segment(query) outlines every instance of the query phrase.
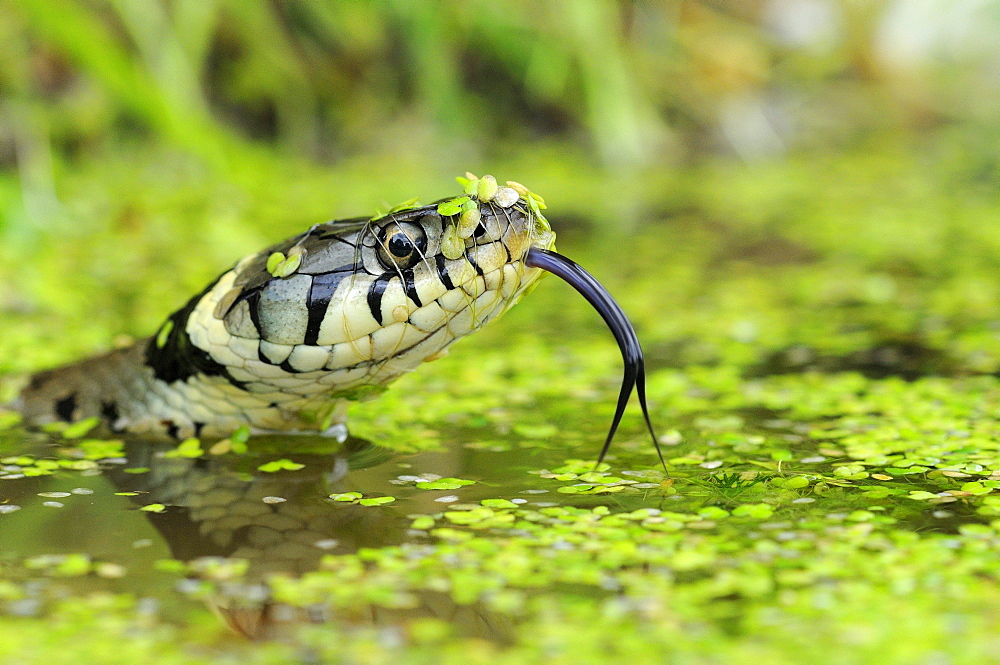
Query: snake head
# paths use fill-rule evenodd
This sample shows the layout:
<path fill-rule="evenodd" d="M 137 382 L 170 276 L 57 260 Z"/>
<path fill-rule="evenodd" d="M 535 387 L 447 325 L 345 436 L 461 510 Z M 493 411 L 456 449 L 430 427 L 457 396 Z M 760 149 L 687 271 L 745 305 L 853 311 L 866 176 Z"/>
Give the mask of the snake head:
<path fill-rule="evenodd" d="M 375 217 L 328 222 L 244 259 L 172 316 L 147 347 L 147 362 L 159 380 L 170 383 L 204 380 L 237 414 L 231 422 L 247 421 L 259 427 L 281 429 L 304 426 L 289 415 L 328 405 L 335 396 L 356 399 L 375 395 L 396 377 L 444 354 L 450 344 L 482 327 L 514 305 L 544 272 L 551 272 L 571 284 L 598 310 L 618 341 L 626 368 L 615 414 L 599 458 L 606 454 L 632 391 L 637 391 L 650 434 L 659 449 L 645 402 L 643 355 L 632 325 L 607 290 L 577 264 L 553 251 L 555 236 L 541 212 L 545 202 L 516 182 L 501 188 L 491 176 L 478 177 L 460 178 L 466 194 L 424 206 L 406 205 Z M 226 391 L 227 386 L 239 390 L 235 396 Z"/>
<path fill-rule="evenodd" d="M 343 400 L 377 395 L 391 380 L 425 362 L 441 356 L 454 341 L 471 333 L 509 309 L 547 270 L 570 283 L 598 310 L 619 343 L 626 367 L 617 408 L 599 459 L 606 453 L 633 389 L 637 392 L 651 436 L 657 444 L 645 401 L 643 356 L 634 329 L 610 293 L 581 267 L 553 251 L 555 237 L 543 215 L 544 201 L 516 182 L 501 187 L 492 176 L 466 175 L 463 195 L 422 207 L 411 202 L 374 217 L 328 222 L 243 259 L 169 317 L 157 334 L 142 344 L 92 360 L 95 371 L 132 377 L 126 382 L 97 382 L 108 394 L 91 389 L 79 404 L 83 388 L 54 400 L 40 375 L 20 398 L 40 418 L 100 415 L 121 431 L 162 432 L 171 437 L 223 436 L 243 426 L 267 430 L 324 430 L 343 419 Z M 71 372 L 77 385 L 89 382 L 89 364 L 54 375 L 61 382 Z"/>
<path fill-rule="evenodd" d="M 195 303 L 183 327 L 191 343 L 224 369 L 225 375 L 248 392 L 293 394 L 303 399 L 358 395 L 358 388 L 380 387 L 423 362 L 441 356 L 453 342 L 475 331 L 514 305 L 543 271 L 527 266 L 523 260 L 531 248 L 552 248 L 555 236 L 538 213 L 538 203 L 509 187 L 499 188 L 489 196 L 468 195 L 396 211 L 371 219 L 357 218 L 316 225 L 306 232 L 245 258 L 223 276 Z"/>

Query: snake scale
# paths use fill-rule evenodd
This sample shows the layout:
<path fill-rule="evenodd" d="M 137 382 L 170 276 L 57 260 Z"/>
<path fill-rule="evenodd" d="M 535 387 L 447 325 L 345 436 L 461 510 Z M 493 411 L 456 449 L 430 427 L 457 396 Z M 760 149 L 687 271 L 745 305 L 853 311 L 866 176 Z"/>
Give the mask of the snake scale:
<path fill-rule="evenodd" d="M 34 375 L 14 404 L 35 424 L 98 417 L 112 432 L 175 438 L 219 438 L 245 426 L 254 431 L 326 431 L 343 436 L 347 402 L 374 396 L 401 375 L 444 354 L 453 342 L 476 331 L 517 303 L 545 271 L 559 275 L 583 294 L 606 320 L 622 349 L 626 370 L 616 413 L 600 456 L 606 452 L 633 388 L 637 388 L 648 427 L 653 434 L 645 403 L 643 357 L 633 328 L 611 295 L 578 265 L 554 252 L 555 235 L 541 212 L 542 199 L 514 181 L 500 187 L 494 177 L 466 175 L 463 195 L 420 206 L 413 201 L 374 218 L 355 218 L 318 224 L 302 233 L 240 260 L 168 318 L 156 335 L 126 348 Z"/>

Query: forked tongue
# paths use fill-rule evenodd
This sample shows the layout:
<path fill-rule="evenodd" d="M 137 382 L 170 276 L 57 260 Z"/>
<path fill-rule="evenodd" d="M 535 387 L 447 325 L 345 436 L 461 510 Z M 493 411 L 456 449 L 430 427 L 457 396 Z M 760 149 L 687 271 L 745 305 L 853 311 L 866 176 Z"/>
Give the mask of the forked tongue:
<path fill-rule="evenodd" d="M 665 461 L 648 413 L 645 392 L 645 376 L 643 355 L 636 333 L 624 312 L 608 291 L 591 275 L 575 262 L 555 252 L 532 247 L 525 256 L 525 265 L 547 271 L 563 279 L 581 294 L 598 312 L 609 327 L 621 350 L 624 366 L 624 374 L 614 417 L 597 461 L 600 465 L 609 448 L 633 390 L 637 392 L 645 421 L 661 463 L 666 471 Z"/>

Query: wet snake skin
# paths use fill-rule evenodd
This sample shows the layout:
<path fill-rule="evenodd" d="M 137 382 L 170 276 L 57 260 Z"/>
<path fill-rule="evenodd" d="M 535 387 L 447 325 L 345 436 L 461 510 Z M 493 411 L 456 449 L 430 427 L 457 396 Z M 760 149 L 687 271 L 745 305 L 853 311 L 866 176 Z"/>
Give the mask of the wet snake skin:
<path fill-rule="evenodd" d="M 444 354 L 451 343 L 481 328 L 516 303 L 543 271 L 525 265 L 524 258 L 530 248 L 551 249 L 555 237 L 545 222 L 532 212 L 531 200 L 506 187 L 508 196 L 482 200 L 470 195 L 465 207 L 477 209 L 475 228 L 463 224 L 470 216 L 442 214 L 437 204 L 406 209 L 374 219 L 357 218 L 318 224 L 304 233 L 242 259 L 170 317 L 154 337 L 90 360 L 36 374 L 15 403 L 30 422 L 42 423 L 100 417 L 112 432 L 184 438 L 192 436 L 220 438 L 245 425 L 253 431 L 328 431 L 344 421 L 347 401 L 374 395 L 400 375 Z"/>

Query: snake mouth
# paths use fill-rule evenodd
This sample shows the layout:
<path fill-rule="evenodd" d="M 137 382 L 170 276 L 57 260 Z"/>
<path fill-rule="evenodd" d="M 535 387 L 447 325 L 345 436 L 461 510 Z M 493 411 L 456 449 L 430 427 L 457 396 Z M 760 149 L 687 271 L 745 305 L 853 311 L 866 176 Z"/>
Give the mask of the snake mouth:
<path fill-rule="evenodd" d="M 572 286 L 597 310 L 613 334 L 621 351 L 624 365 L 623 378 L 615 413 L 606 438 L 597 460 L 598 465 L 603 460 L 613 439 L 633 390 L 637 393 L 643 416 L 661 464 L 666 472 L 664 458 L 648 412 L 645 391 L 645 374 L 643 353 L 633 326 L 620 306 L 603 285 L 577 263 L 553 251 L 535 246 L 529 249 L 524 258 L 525 265 L 543 270 L 557 276 Z"/>

